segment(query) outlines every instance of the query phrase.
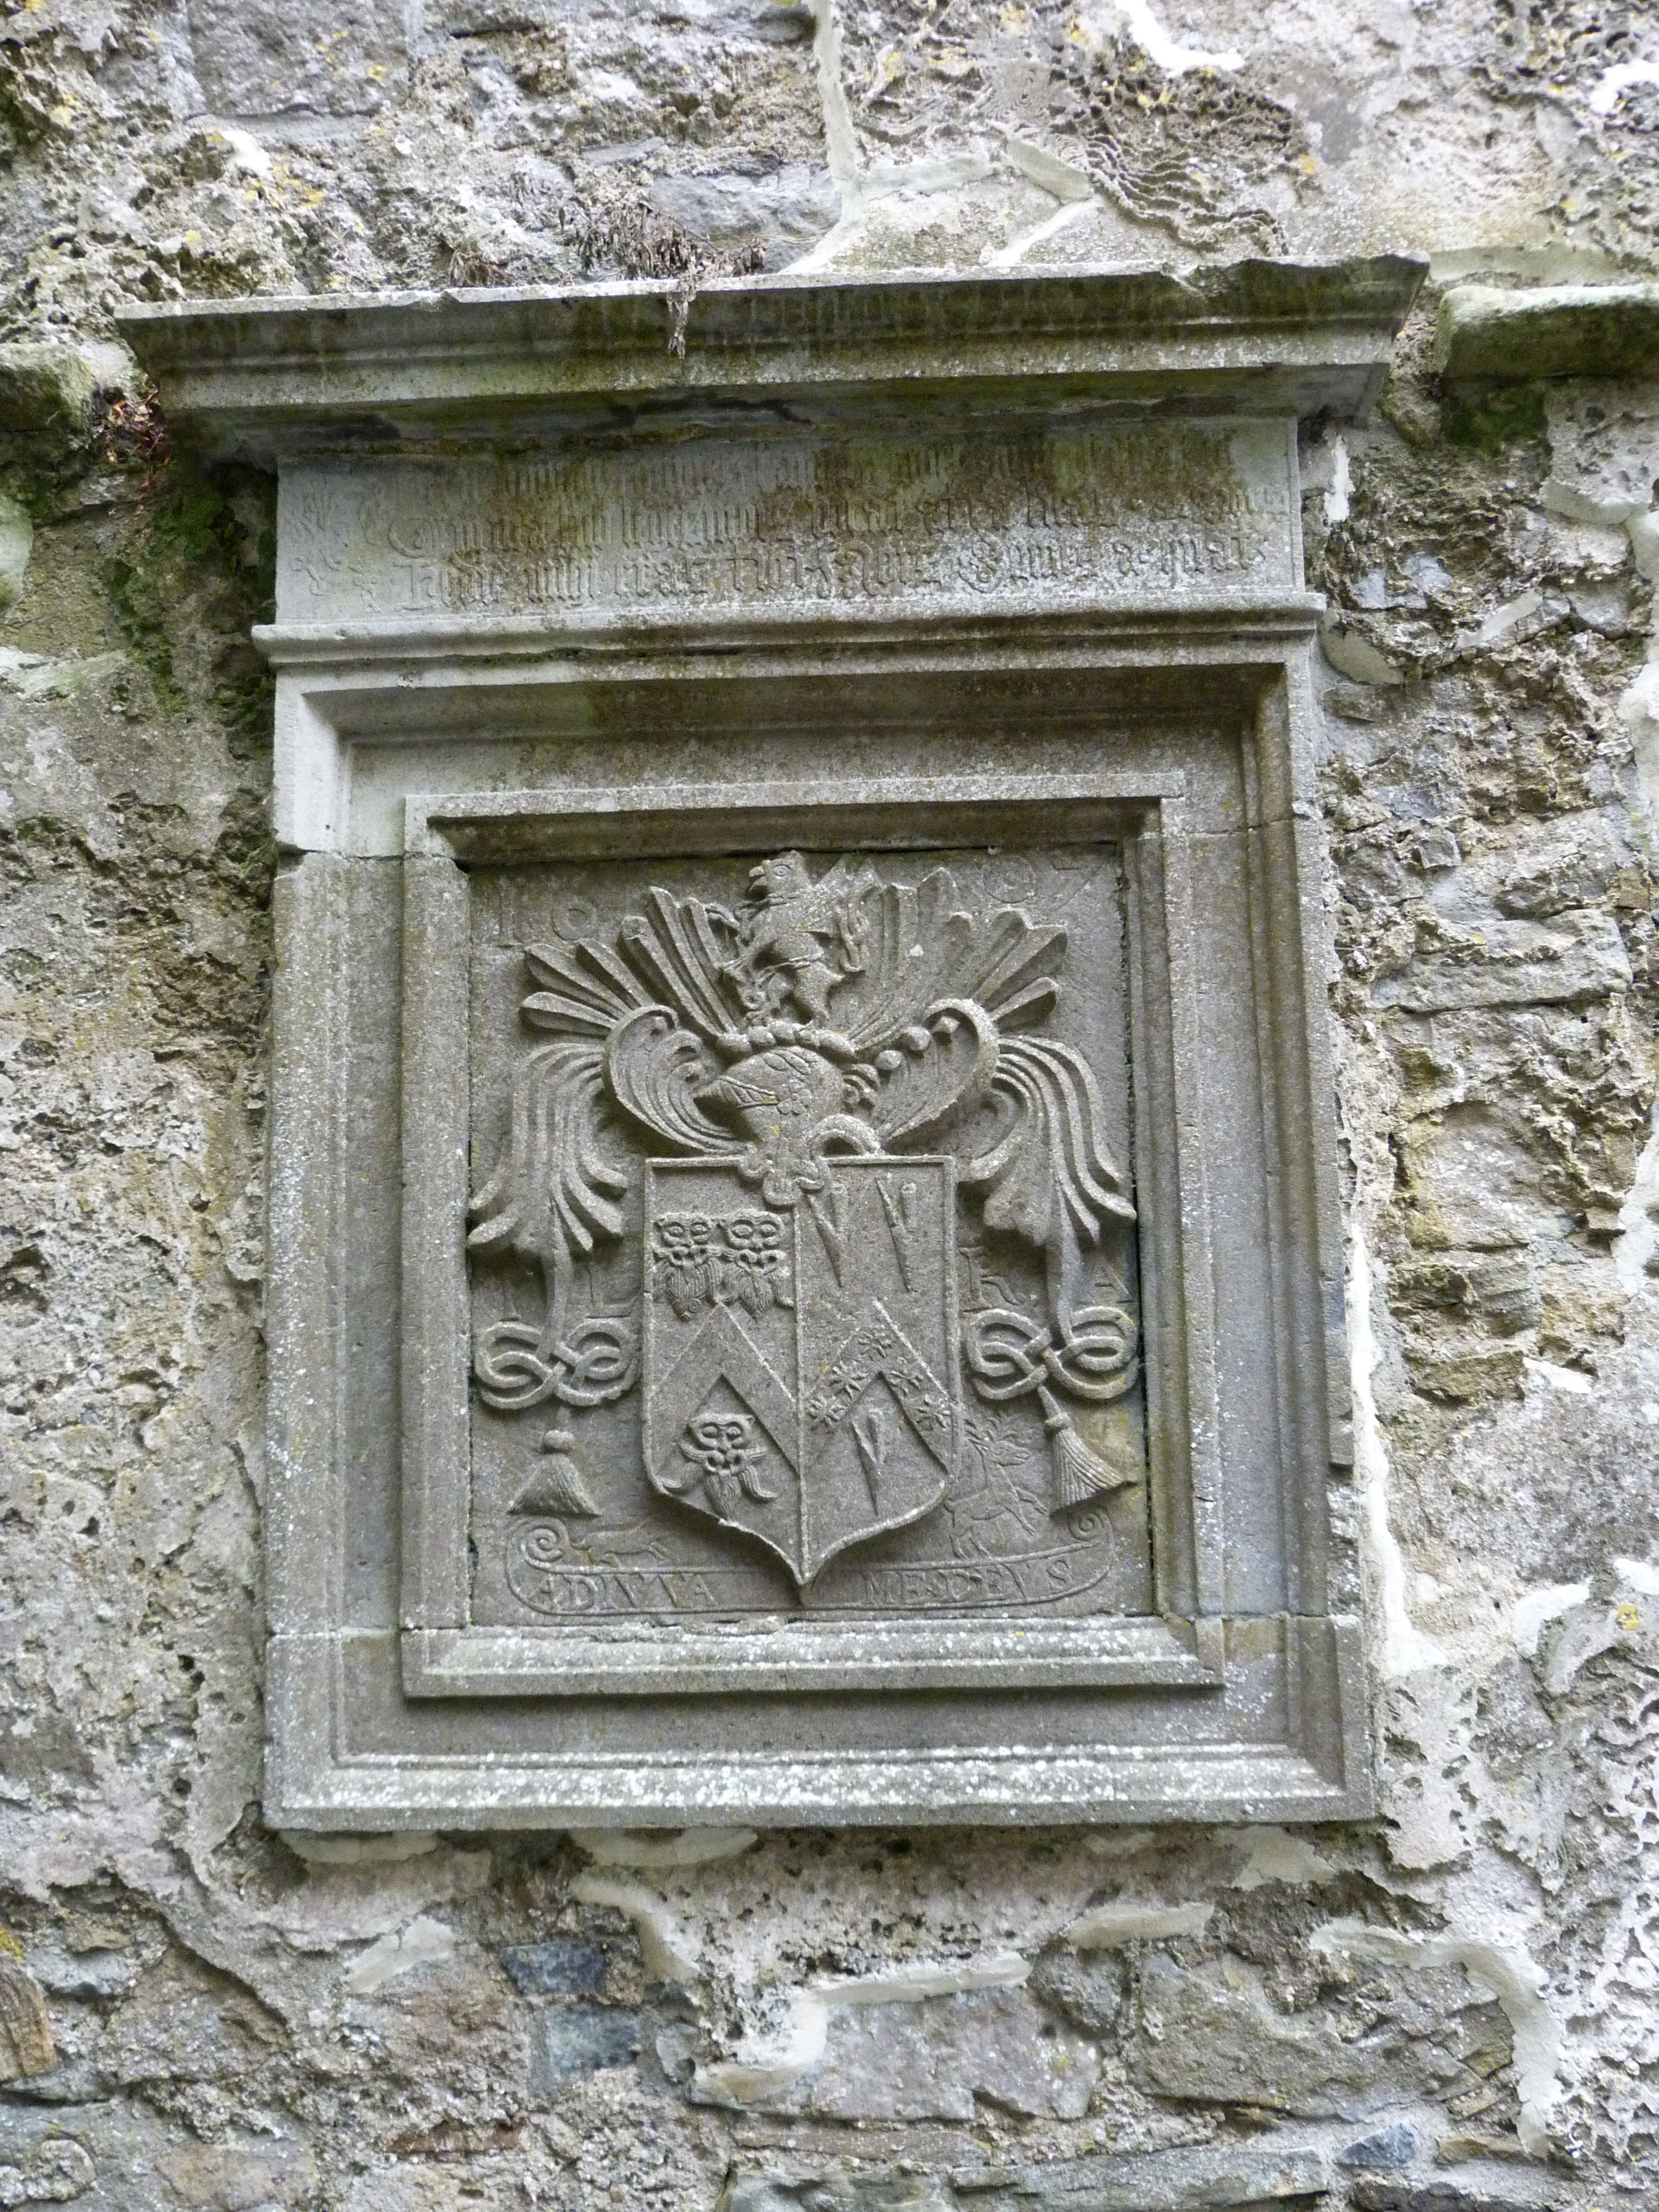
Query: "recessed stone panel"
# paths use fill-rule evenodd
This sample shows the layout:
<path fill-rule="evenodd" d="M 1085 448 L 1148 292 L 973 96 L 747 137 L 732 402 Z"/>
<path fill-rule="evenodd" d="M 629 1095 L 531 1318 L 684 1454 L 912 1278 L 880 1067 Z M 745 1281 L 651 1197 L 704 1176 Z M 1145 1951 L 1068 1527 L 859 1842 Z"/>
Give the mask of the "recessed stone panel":
<path fill-rule="evenodd" d="M 800 854 L 472 872 L 471 1609 L 476 1622 L 577 1626 L 652 1620 L 1072 1620 L 1152 1610 L 1121 853 L 1107 844 L 1036 851 Z"/>

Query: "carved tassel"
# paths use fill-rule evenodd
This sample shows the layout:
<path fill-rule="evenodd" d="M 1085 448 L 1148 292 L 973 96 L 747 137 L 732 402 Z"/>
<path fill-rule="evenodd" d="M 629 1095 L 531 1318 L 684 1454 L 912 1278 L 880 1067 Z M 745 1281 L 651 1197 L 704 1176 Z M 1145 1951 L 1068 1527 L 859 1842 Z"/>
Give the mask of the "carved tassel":
<path fill-rule="evenodd" d="M 597 1518 L 599 1510 L 592 1500 L 575 1459 L 570 1455 L 575 1442 L 570 1431 L 555 1428 L 544 1433 L 541 1445 L 547 1459 L 514 1499 L 510 1510 L 514 1514 L 539 1516 L 561 1515 Z"/>
<path fill-rule="evenodd" d="M 1056 1511 L 1084 1505 L 1123 1484 L 1126 1477 L 1101 1461 L 1082 1441 L 1068 1416 L 1045 1387 L 1038 1394 L 1044 1414 L 1044 1427 L 1051 1440 L 1057 1497 Z"/>

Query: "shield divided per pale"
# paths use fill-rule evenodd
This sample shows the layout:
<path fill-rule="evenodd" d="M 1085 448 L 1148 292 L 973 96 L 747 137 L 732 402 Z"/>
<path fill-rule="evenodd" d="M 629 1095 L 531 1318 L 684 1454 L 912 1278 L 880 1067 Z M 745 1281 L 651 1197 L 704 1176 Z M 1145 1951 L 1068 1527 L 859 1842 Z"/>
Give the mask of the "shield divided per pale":
<path fill-rule="evenodd" d="M 953 1176 L 949 1160 L 866 1155 L 826 1161 L 823 1182 L 786 1208 L 768 1206 L 728 1161 L 651 1161 L 647 1172 L 643 1442 L 647 1476 L 658 1492 L 765 1544 L 804 1587 L 841 1551 L 919 1519 L 939 1503 L 955 1468 L 962 1417 L 956 1346 Z"/>

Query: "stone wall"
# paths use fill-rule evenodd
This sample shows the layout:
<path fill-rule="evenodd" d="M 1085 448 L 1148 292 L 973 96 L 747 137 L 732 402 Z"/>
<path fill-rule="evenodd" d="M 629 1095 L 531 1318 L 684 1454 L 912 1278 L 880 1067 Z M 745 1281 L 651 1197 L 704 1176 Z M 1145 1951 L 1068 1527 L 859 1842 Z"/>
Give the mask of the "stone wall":
<path fill-rule="evenodd" d="M 1436 373 L 1433 318 L 1449 291 L 1642 280 L 1659 226 L 1659 39 L 1642 17 L 1575 0 L 1438 0 L 1343 9 L 951 0 L 434 0 L 239 7 L 226 0 L 27 0 L 0 24 L 0 2203 L 433 2212 L 525 2205 L 759 2212 L 1342 2203 L 1385 2212 L 1639 2203 L 1659 2185 L 1659 1141 L 1650 1143 L 1656 994 L 1650 810 L 1659 802 L 1659 661 L 1648 659 L 1659 557 L 1659 362 L 1612 343 L 1547 382 L 1530 379 L 1524 317 L 1486 386 Z M 278 1837 L 259 1820 L 263 1029 L 269 969 L 269 690 L 246 636 L 270 589 L 271 488 L 175 453 L 110 319 L 124 302 L 216 295 L 806 270 L 1196 261 L 1389 250 L 1432 256 L 1431 280 L 1372 425 L 1307 433 L 1310 578 L 1329 595 L 1319 675 L 1358 1458 L 1351 1507 L 1366 1562 L 1384 1817 L 1363 1830 L 360 1838 Z"/>

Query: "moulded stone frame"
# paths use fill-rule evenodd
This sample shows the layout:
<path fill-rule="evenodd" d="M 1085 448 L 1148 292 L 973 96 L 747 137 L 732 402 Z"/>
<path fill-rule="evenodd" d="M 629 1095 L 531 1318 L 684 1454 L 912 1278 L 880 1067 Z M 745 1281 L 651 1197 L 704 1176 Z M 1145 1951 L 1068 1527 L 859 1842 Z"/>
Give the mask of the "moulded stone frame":
<path fill-rule="evenodd" d="M 1212 1686 L 1223 1680 L 1221 1567 L 1212 1518 L 1215 1352 L 1208 1301 L 1169 1291 L 1209 1276 L 1193 998 L 1194 921 L 1179 830 L 1182 778 L 1128 773 L 1082 779 L 995 776 L 869 785 L 634 787 L 553 806 L 543 792 L 411 796 L 406 803 L 403 1058 L 403 1680 L 410 1695 L 673 1695 L 1147 1685 Z M 1182 1193 L 1179 1207 L 1150 1209 L 1139 1239 L 1146 1328 L 1146 1380 L 1156 1614 L 1060 1624 L 1013 1618 L 994 1623 L 782 1621 L 765 1638 L 643 1623 L 637 1630 L 474 1626 L 469 1618 L 470 1418 L 465 1261 L 459 1229 L 465 1201 L 467 1023 L 468 862 L 554 860 L 608 849 L 633 859 L 822 845 L 830 823 L 837 846 L 874 852 L 984 844 L 1114 843 L 1127 862 L 1134 1141 L 1138 1176 Z"/>
<path fill-rule="evenodd" d="M 403 1116 L 403 1600 L 397 1629 L 347 1622 L 337 1577 L 315 1568 L 343 1548 L 338 1427 L 328 1408 L 347 1382 L 325 1322 L 332 1289 L 320 1224 L 340 1213 L 342 1164 L 328 1139 L 349 1110 L 339 1087 L 351 858 L 312 854 L 280 885 L 272 1247 L 273 1487 L 270 1803 L 288 1826 L 766 1820 L 846 1821 L 1351 1818 L 1370 1804 L 1359 1625 L 1324 1611 L 1325 1482 L 1346 1456 L 1343 1342 L 1323 1014 L 1308 989 L 1322 961 L 1323 928 L 1304 796 L 1306 602 L 1224 633 L 1213 618 L 1149 639 L 1126 623 L 1006 647 L 1005 661 L 1119 674 L 1157 669 L 1175 696 L 1233 697 L 1246 792 L 1249 956 L 1276 1224 L 1273 1248 L 1285 1606 L 1273 1615 L 1228 1616 L 1211 1528 L 1224 1506 L 1206 1472 L 1213 1366 L 1200 1146 L 1189 1126 L 1200 1071 L 1180 1033 L 1202 951 L 1181 777 L 1122 764 L 1087 777 L 895 778 L 882 787 L 763 783 L 407 793 L 402 859 L 404 1075 L 416 1110 Z M 1137 1180 L 1148 1219 L 1182 1224 L 1164 1251 L 1142 1236 L 1143 1308 L 1150 1331 L 1182 1346 L 1188 1446 L 1152 1486 L 1163 1618 L 1018 1641 L 1018 1655 L 970 1650 L 968 1635 L 933 1632 L 927 1660 L 857 1630 L 818 1630 L 811 1655 L 769 1653 L 690 1674 L 679 1631 L 604 1651 L 539 1632 L 469 1627 L 465 1616 L 467 1353 L 462 1227 L 467 1186 L 465 1003 L 466 863 L 583 854 L 746 849 L 775 840 L 824 843 L 813 821 L 835 810 L 838 841 L 890 848 L 982 841 L 994 812 L 1032 833 L 1063 807 L 1071 842 L 1080 822 L 1123 842 L 1136 939 L 1164 931 L 1169 985 L 1139 940 L 1131 952 Z M 861 1753 L 853 1742 L 821 1759 L 552 1752 L 495 1743 L 483 1718 L 605 1698 L 683 1704 L 741 1688 L 750 1699 L 1018 1689 L 1064 1681 L 1112 1702 L 1282 1705 L 1284 1728 L 1273 1746 L 1225 1731 L 1172 1748 L 1101 1741 L 1086 1753 L 1029 1743 Z M 434 661 L 425 696 L 407 667 L 285 674 L 304 714 L 331 718 L 331 744 L 396 741 L 416 787 L 458 672 Z M 461 1716 L 479 1745 L 465 1755 L 423 1753 L 410 1717 L 422 1711 Z M 905 655 L 939 675 L 985 665 L 986 641 L 933 635 Z M 824 672 L 821 647 L 766 659 L 779 694 Z M 513 726 L 544 710 L 548 671 L 517 669 Z M 608 665 L 606 685 L 672 684 L 654 658 Z M 1153 1136 L 1160 1049 L 1175 1114 L 1175 1141 Z"/>

